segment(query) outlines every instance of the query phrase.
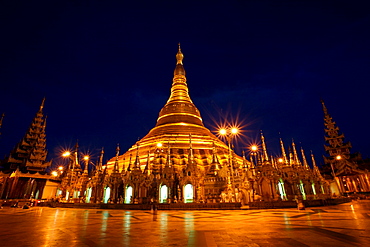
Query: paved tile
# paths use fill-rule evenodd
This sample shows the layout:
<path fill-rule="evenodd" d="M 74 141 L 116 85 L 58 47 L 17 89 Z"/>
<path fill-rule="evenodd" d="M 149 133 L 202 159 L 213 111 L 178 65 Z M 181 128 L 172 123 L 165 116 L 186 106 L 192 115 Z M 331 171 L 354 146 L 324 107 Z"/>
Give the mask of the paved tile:
<path fill-rule="evenodd" d="M 370 246 L 370 201 L 360 201 L 341 205 L 316 208 L 308 208 L 302 212 L 295 209 L 247 210 L 213 211 L 158 211 L 156 215 L 149 211 L 136 211 L 58 208 L 35 207 L 27 210 L 18 208 L 4 208 L 0 210 L 0 246 L 5 247 L 26 246 L 87 246 L 91 247 L 100 246 L 202 246 L 214 247 L 231 246 L 345 246 Z"/>

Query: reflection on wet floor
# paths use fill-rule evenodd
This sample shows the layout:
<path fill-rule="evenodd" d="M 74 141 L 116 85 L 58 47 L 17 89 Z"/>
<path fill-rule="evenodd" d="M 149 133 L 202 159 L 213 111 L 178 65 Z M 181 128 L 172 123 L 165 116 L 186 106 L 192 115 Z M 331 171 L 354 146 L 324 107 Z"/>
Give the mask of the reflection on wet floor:
<path fill-rule="evenodd" d="M 35 207 L 28 210 L 5 208 L 0 211 L 0 246 L 21 246 L 27 242 L 26 246 L 170 246 L 312 246 L 370 246 L 370 224 L 369 207 L 370 201 L 359 201 L 342 205 L 318 208 L 307 208 L 303 211 L 292 209 L 252 210 L 202 211 L 134 211 L 113 210 L 45 208 Z"/>

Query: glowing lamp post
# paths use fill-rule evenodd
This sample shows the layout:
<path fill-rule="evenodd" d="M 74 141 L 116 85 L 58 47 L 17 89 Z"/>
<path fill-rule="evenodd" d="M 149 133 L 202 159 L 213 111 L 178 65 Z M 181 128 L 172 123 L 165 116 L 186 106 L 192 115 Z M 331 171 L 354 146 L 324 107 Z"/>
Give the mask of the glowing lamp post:
<path fill-rule="evenodd" d="M 232 196 L 235 201 L 235 189 L 234 172 L 234 168 L 232 162 L 232 153 L 231 146 L 232 138 L 238 134 L 240 130 L 234 127 L 229 127 L 231 128 L 222 128 L 219 130 L 219 134 L 224 137 L 226 138 L 228 146 L 229 156 L 229 164 L 231 168 L 231 178 Z"/>
<path fill-rule="evenodd" d="M 336 177 L 336 176 L 333 163 L 334 163 L 334 162 L 331 162 L 330 166 L 331 164 L 332 174 L 335 179 Z M 342 160 L 342 156 L 341 155 L 337 155 L 335 158 L 335 162 L 336 162 L 338 163 Z"/>
<path fill-rule="evenodd" d="M 258 163 L 257 160 L 257 154 L 259 149 L 257 145 L 254 144 L 249 147 L 250 151 L 250 155 L 252 164 L 256 167 Z"/>
<path fill-rule="evenodd" d="M 63 172 L 64 168 L 63 166 L 60 166 L 56 169 L 58 170 L 53 170 L 51 173 L 52 176 L 56 177 L 60 176 Z"/>
<path fill-rule="evenodd" d="M 257 152 L 258 150 L 258 149 L 257 145 L 252 145 L 251 148 L 252 153 L 253 152 Z"/>
<path fill-rule="evenodd" d="M 69 158 L 70 160 L 68 161 L 71 161 L 71 153 L 70 151 L 65 151 L 62 155 L 62 157 L 67 158 Z M 72 165 L 72 173 L 73 175 L 74 167 L 74 162 Z"/>
<path fill-rule="evenodd" d="M 85 162 L 85 166 L 84 173 L 86 173 L 87 175 L 88 171 L 89 157 L 88 155 L 85 155 L 83 158 Z"/>
<path fill-rule="evenodd" d="M 70 151 L 65 151 L 62 155 L 62 157 L 67 158 L 68 158 L 69 162 L 68 163 L 69 168 L 72 161 L 71 175 L 70 178 L 70 186 L 74 185 L 73 184 L 74 170 L 74 168 L 75 164 L 71 156 L 72 155 Z M 69 192 L 67 192 L 66 200 L 68 200 L 68 198 Z"/>

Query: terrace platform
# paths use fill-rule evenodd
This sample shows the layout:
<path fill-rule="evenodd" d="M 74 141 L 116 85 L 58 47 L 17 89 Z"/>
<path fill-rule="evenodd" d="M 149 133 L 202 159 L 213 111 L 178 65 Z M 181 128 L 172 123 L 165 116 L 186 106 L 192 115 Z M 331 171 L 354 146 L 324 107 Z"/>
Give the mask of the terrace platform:
<path fill-rule="evenodd" d="M 300 246 L 370 246 L 370 200 L 359 200 L 343 204 L 310 208 L 299 210 L 291 208 L 262 210 L 197 210 L 188 211 L 180 210 L 161 210 L 156 212 L 148 210 L 126 210 L 67 208 L 33 207 L 29 209 L 3 207 L 0 211 L 0 246 L 4 247 L 25 246 L 92 246 L 192 246 L 211 247 L 236 246 Z"/>

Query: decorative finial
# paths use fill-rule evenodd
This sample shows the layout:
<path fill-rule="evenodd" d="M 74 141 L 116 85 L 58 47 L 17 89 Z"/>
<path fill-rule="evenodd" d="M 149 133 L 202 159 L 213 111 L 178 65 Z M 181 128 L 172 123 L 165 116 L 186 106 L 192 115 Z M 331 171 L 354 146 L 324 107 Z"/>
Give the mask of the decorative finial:
<path fill-rule="evenodd" d="M 269 157 L 267 153 L 267 149 L 264 136 L 262 130 L 260 130 L 261 136 L 262 146 L 263 152 L 263 156 L 264 160 L 269 161 Z"/>
<path fill-rule="evenodd" d="M 100 172 L 101 171 L 103 163 L 104 149 L 104 147 L 102 147 L 99 159 L 99 164 L 98 162 L 99 166 L 98 164 L 97 168 Z"/>
<path fill-rule="evenodd" d="M 177 64 L 177 65 L 180 64 L 182 65 L 183 64 L 182 61 L 184 57 L 184 55 L 183 55 L 181 50 L 180 43 L 178 45 L 178 53 L 176 54 Z"/>
<path fill-rule="evenodd" d="M 311 154 L 311 157 L 314 170 L 315 169 L 317 169 L 316 166 L 317 168 L 316 163 L 313 152 L 311 151 L 313 150 L 310 150 Z"/>
<path fill-rule="evenodd" d="M 116 152 L 116 157 L 120 156 L 119 155 L 120 147 L 119 148 L 119 143 L 117 143 Z"/>
<path fill-rule="evenodd" d="M 44 107 L 45 99 L 47 98 L 44 97 L 40 106 L 40 111 L 42 111 Z"/>
<path fill-rule="evenodd" d="M 284 146 L 282 139 L 283 138 L 280 138 L 280 142 L 282 155 L 285 163 L 286 165 L 288 164 L 288 160 L 286 154 Z M 279 133 L 280 135 L 280 132 Z"/>
<path fill-rule="evenodd" d="M 324 114 L 327 114 L 328 113 L 325 103 L 323 99 L 320 100 L 323 108 Z"/>

